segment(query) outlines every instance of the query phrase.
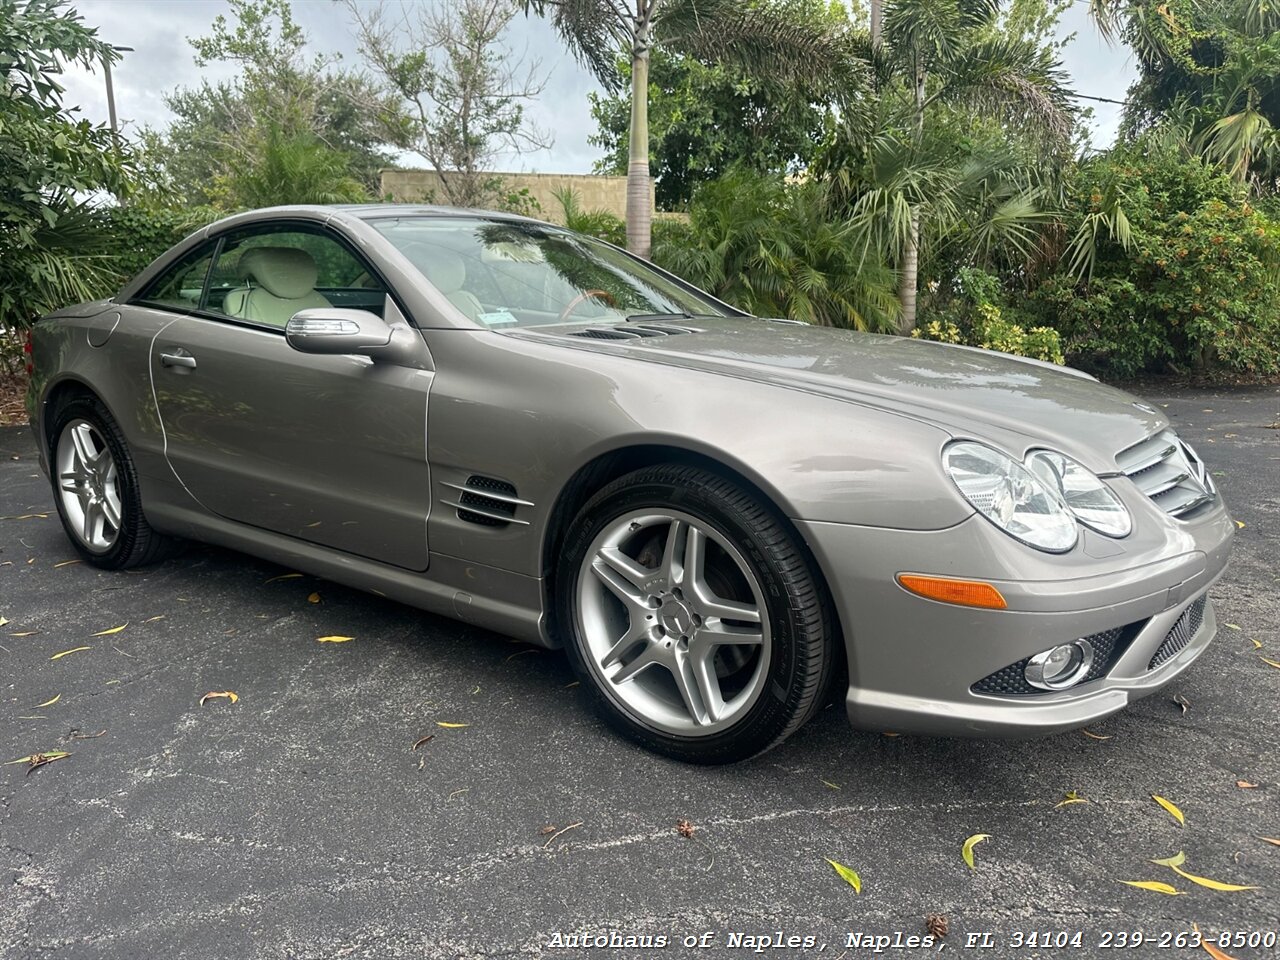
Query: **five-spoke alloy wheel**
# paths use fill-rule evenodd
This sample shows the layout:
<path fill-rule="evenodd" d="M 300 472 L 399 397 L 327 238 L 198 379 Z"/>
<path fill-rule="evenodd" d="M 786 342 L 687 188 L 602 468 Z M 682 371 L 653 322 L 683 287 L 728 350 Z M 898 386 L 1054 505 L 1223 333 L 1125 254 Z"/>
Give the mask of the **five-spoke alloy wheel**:
<path fill-rule="evenodd" d="M 812 573 L 812 563 L 783 520 L 751 493 L 727 479 L 694 467 L 662 465 L 640 470 L 609 483 L 584 505 L 568 535 L 557 578 L 561 626 L 566 629 L 570 658 L 612 723 L 647 746 L 685 760 L 710 763 L 738 761 L 770 748 L 799 727 L 821 704 L 834 662 L 831 620 L 824 590 Z"/>
<path fill-rule="evenodd" d="M 91 423 L 83 419 L 73 419 L 62 428 L 56 447 L 54 467 L 60 494 L 62 513 L 67 520 L 69 530 L 88 551 L 104 554 L 113 546 L 120 532 L 122 516 L 118 469 L 115 460 L 102 437 Z"/>

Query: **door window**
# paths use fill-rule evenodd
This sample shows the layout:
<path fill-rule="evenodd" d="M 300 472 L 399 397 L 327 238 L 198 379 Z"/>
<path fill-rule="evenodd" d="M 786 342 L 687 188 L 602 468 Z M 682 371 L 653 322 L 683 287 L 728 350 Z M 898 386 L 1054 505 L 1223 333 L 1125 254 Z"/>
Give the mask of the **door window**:
<path fill-rule="evenodd" d="M 217 242 L 211 242 L 198 247 L 162 273 L 137 297 L 136 302 L 190 313 L 198 308 Z"/>
<path fill-rule="evenodd" d="M 227 235 L 211 274 L 203 309 L 225 316 L 282 329 L 294 314 L 303 309 L 332 306 L 367 310 L 381 316 L 387 290 L 365 262 L 332 236 L 296 227 L 268 229 L 259 228 Z"/>

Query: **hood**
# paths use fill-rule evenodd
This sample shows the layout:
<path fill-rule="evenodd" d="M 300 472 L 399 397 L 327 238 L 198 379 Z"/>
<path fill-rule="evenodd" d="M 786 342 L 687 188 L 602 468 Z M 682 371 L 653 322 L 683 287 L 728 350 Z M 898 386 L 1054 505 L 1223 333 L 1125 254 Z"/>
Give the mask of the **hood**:
<path fill-rule="evenodd" d="M 855 402 L 937 424 L 954 436 L 991 440 L 1020 455 L 1028 447 L 1046 445 L 1067 453 L 1097 472 L 1115 472 L 1115 454 L 1168 425 L 1167 419 L 1155 408 L 1069 368 L 995 352 L 916 339 L 745 318 L 702 318 L 674 323 L 624 324 L 620 330 L 649 327 L 691 331 L 626 339 L 594 338 L 580 327 L 540 328 L 542 332 L 593 350 L 754 380 Z"/>

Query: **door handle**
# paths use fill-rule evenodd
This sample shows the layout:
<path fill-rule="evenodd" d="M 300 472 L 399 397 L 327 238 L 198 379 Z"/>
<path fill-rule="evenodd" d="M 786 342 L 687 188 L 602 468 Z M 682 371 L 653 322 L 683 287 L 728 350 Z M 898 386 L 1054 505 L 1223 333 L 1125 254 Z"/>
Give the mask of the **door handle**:
<path fill-rule="evenodd" d="M 179 367 L 193 369 L 197 367 L 197 360 L 192 356 L 185 353 L 162 353 L 160 357 L 162 365 L 166 367 Z"/>

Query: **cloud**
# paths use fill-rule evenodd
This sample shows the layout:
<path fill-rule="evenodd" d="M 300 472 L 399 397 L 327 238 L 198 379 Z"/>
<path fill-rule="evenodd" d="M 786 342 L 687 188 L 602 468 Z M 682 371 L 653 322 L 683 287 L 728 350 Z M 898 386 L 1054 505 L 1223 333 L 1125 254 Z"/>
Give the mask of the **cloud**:
<path fill-rule="evenodd" d="M 235 77 L 235 68 L 227 63 L 197 68 L 187 38 L 206 34 L 215 16 L 228 10 L 225 0 L 78 0 L 75 7 L 108 43 L 133 47 L 113 69 L 117 113 L 125 130 L 146 126 L 165 127 L 170 118 L 162 98 L 167 91 Z M 527 107 L 527 114 L 537 127 L 554 132 L 555 142 L 550 150 L 503 156 L 501 166 L 510 171 L 587 173 L 602 152 L 587 141 L 595 129 L 586 95 L 600 86 L 571 56 L 551 26 L 541 19 L 518 17 L 509 29 L 509 42 L 515 51 L 540 60 L 550 76 L 542 96 Z M 1125 48 L 1110 48 L 1101 42 L 1082 5 L 1076 4 L 1066 14 L 1059 35 L 1079 34 L 1064 50 L 1064 62 L 1080 92 L 1121 99 L 1136 73 Z M 347 65 L 360 63 L 356 41 L 345 11 L 331 0 L 294 0 L 294 15 L 316 51 L 340 54 Z M 69 104 L 78 105 L 91 122 L 106 122 L 108 113 L 102 68 L 92 72 L 77 67 L 69 70 L 64 79 Z M 1114 137 L 1121 108 L 1110 104 L 1093 104 L 1094 146 L 1108 146 Z"/>

